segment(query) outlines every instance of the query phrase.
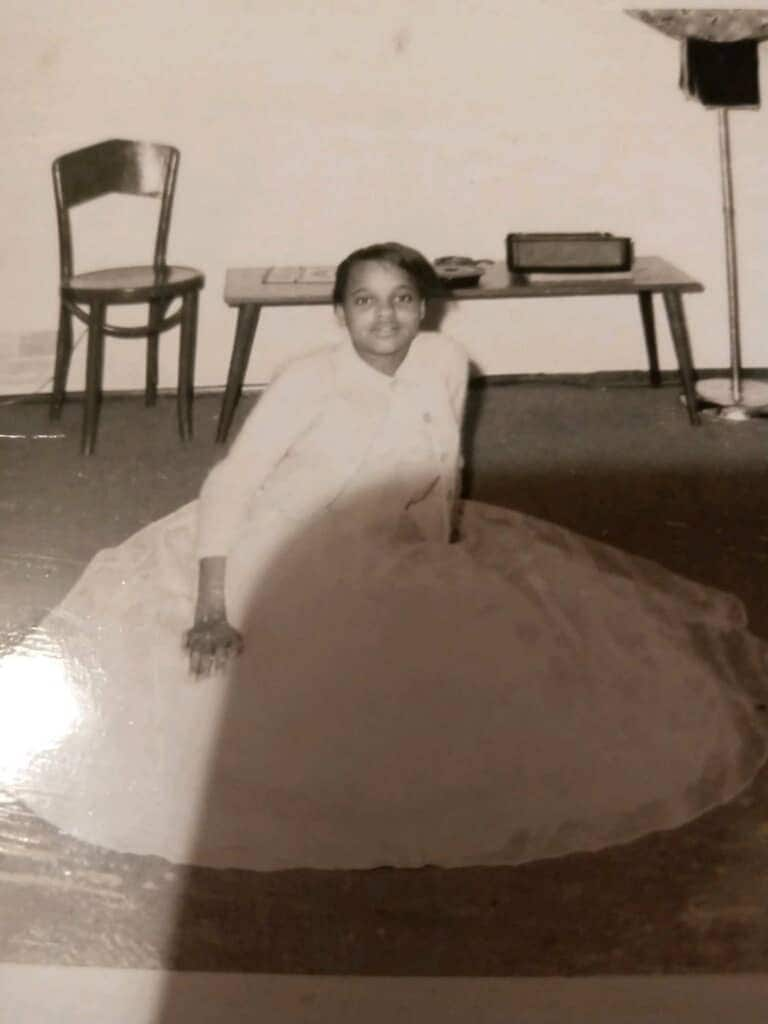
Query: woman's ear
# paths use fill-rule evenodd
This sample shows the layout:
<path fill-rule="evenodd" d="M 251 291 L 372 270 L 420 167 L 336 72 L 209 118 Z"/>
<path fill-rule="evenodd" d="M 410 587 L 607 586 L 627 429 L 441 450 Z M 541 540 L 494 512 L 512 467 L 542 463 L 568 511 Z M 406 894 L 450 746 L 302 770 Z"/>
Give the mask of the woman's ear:
<path fill-rule="evenodd" d="M 424 321 L 426 314 L 426 300 L 422 298 L 420 301 L 420 321 Z"/>
<path fill-rule="evenodd" d="M 334 307 L 334 311 L 336 318 L 338 322 L 342 327 L 346 327 L 347 323 L 345 312 L 343 306 L 338 305 Z"/>

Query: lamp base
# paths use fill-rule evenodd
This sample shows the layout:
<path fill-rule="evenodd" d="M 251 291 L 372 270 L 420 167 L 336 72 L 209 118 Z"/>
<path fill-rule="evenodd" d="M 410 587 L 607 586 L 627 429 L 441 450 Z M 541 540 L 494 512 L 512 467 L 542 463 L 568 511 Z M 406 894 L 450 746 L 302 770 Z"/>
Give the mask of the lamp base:
<path fill-rule="evenodd" d="M 730 422 L 744 422 L 754 417 L 768 414 L 768 383 L 754 380 L 741 381 L 741 395 L 735 398 L 732 379 L 716 378 L 697 382 L 696 389 L 697 395 L 705 402 L 718 408 L 705 410 L 701 413 L 708 418 Z"/>

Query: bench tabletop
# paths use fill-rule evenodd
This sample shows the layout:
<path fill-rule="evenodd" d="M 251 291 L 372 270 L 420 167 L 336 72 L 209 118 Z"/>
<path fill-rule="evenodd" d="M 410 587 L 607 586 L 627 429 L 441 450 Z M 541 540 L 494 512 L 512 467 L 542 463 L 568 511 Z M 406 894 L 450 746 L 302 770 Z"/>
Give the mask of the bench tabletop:
<path fill-rule="evenodd" d="M 619 273 L 584 273 L 533 275 L 524 284 L 513 281 L 505 262 L 498 261 L 487 267 L 477 286 L 451 289 L 451 294 L 457 299 L 525 298 L 555 296 L 630 294 L 647 291 L 702 292 L 704 285 L 658 255 L 637 257 L 631 271 Z M 332 286 L 329 282 L 265 283 L 264 278 L 272 267 L 248 267 L 227 269 L 224 293 L 225 302 L 230 306 L 257 305 L 264 306 L 325 305 L 331 302 Z"/>

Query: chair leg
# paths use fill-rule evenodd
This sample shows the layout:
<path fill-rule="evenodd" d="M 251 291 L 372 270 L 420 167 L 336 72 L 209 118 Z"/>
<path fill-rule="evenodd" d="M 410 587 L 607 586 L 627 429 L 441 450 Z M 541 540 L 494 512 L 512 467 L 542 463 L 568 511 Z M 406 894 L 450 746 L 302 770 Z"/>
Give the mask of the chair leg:
<path fill-rule="evenodd" d="M 85 412 L 84 416 L 81 449 L 83 454 L 92 454 L 95 448 L 102 388 L 105 309 L 105 304 L 101 301 L 94 301 L 90 308 L 86 376 Z"/>
<path fill-rule="evenodd" d="M 158 350 L 159 326 L 162 322 L 169 304 L 167 300 L 157 299 L 149 302 L 149 315 L 147 341 L 145 406 L 155 406 L 157 397 L 158 371 Z"/>
<path fill-rule="evenodd" d="M 184 295 L 180 332 L 177 407 L 179 432 L 182 440 L 189 440 L 193 433 L 193 415 L 194 377 L 199 294 L 196 288 Z"/>
<path fill-rule="evenodd" d="M 60 418 L 66 391 L 66 384 L 71 358 L 73 341 L 71 315 L 62 299 L 60 304 L 56 351 L 51 403 L 49 408 L 50 418 L 56 420 Z"/>
<path fill-rule="evenodd" d="M 153 299 L 150 305 L 150 318 L 146 332 L 146 381 L 144 389 L 144 406 L 154 406 L 158 399 L 158 327 L 162 323 L 166 308 L 166 303 L 164 299 Z"/>

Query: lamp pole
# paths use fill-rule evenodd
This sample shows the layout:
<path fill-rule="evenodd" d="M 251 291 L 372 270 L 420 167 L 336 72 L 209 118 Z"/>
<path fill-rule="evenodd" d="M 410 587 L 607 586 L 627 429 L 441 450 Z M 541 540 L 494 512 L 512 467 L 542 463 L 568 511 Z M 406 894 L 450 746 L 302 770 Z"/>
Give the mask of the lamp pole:
<path fill-rule="evenodd" d="M 681 84 L 690 95 L 697 96 L 705 106 L 717 107 L 727 284 L 730 362 L 730 377 L 699 380 L 696 385 L 696 394 L 706 403 L 717 408 L 701 411 L 704 416 L 734 422 L 747 420 L 752 416 L 768 414 L 768 383 L 742 377 L 742 365 L 735 212 L 729 114 L 731 105 L 759 107 L 756 54 L 741 52 L 735 59 L 733 52 L 725 59 L 725 50 L 730 45 L 751 40 L 756 44 L 768 38 L 768 10 L 732 8 L 658 8 L 653 9 L 629 9 L 626 13 L 686 45 L 693 39 L 710 47 L 721 48 L 718 62 L 706 64 L 707 90 L 702 94 L 699 78 L 701 67 L 692 75 L 687 61 L 691 58 L 690 50 L 684 51 Z M 696 63 L 703 58 L 700 51 Z"/>
<path fill-rule="evenodd" d="M 737 405 L 742 401 L 741 370 L 740 318 L 738 285 L 738 271 L 736 247 L 736 233 L 730 136 L 729 109 L 721 106 L 718 110 L 719 142 L 726 260 L 731 364 L 731 383 L 733 405 Z"/>
<path fill-rule="evenodd" d="M 709 411 L 709 416 L 724 421 L 739 422 L 768 412 L 768 383 L 742 379 L 742 368 L 736 226 L 729 113 L 728 107 L 718 107 L 718 126 L 727 285 L 730 361 L 730 379 L 718 378 L 699 381 L 696 386 L 697 393 L 703 400 L 718 408 Z"/>

